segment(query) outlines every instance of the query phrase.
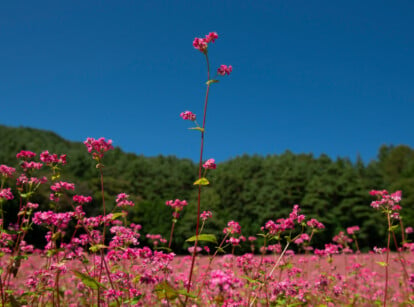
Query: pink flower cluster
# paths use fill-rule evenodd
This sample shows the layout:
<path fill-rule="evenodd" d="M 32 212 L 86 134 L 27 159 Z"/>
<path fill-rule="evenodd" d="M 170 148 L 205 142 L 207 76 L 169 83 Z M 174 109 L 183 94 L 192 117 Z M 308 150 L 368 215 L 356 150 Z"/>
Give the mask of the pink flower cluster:
<path fill-rule="evenodd" d="M 207 53 L 208 43 L 213 42 L 213 44 L 218 37 L 218 34 L 215 32 L 210 32 L 209 34 L 204 37 L 206 38 L 196 38 L 193 40 L 193 44 L 194 48 L 204 53 Z"/>
<path fill-rule="evenodd" d="M 59 158 L 57 154 L 51 154 L 46 150 L 40 154 L 40 160 L 46 164 L 47 165 L 56 164 L 60 164 L 65 165 L 67 161 L 66 160 L 67 155 L 66 154 L 60 155 L 60 157 Z"/>
<path fill-rule="evenodd" d="M 351 235 L 355 234 L 355 232 L 360 230 L 359 226 L 352 226 L 347 228 L 347 232 L 350 236 Z"/>
<path fill-rule="evenodd" d="M 63 190 L 74 190 L 75 188 L 75 187 L 74 183 L 70 183 L 61 181 L 59 182 L 57 182 L 50 187 L 52 191 L 57 192 L 61 192 Z"/>
<path fill-rule="evenodd" d="M 88 137 L 84 143 L 89 153 L 92 153 L 94 159 L 95 159 L 99 160 L 103 158 L 105 152 L 109 151 L 109 150 L 113 149 L 112 140 L 110 140 L 106 141 L 105 138 L 102 137 L 97 140 Z"/>
<path fill-rule="evenodd" d="M 39 162 L 30 161 L 32 162 L 23 161 L 21 164 L 22 169 L 25 171 L 27 171 L 33 169 L 38 169 L 38 170 L 42 168 L 43 164 Z"/>
<path fill-rule="evenodd" d="M 371 207 L 377 209 L 384 208 L 382 209 L 392 210 L 390 217 L 397 220 L 401 218 L 400 217 L 399 212 L 402 208 L 399 204 L 402 198 L 402 193 L 401 191 L 397 191 L 391 194 L 388 193 L 388 191 L 384 190 L 381 191 L 374 190 L 370 191 L 370 195 L 377 196 L 378 200 L 371 202 Z"/>
<path fill-rule="evenodd" d="M 226 228 L 224 228 L 223 233 L 226 234 L 240 234 L 241 232 L 241 227 L 238 222 L 233 221 L 229 221 Z"/>
<path fill-rule="evenodd" d="M 181 113 L 180 116 L 182 119 L 187 120 L 195 121 L 196 119 L 196 115 L 190 111 L 185 111 Z"/>
<path fill-rule="evenodd" d="M 53 225 L 61 229 L 66 229 L 74 213 L 72 212 L 56 213 L 52 211 L 47 211 L 45 212 L 36 212 L 33 217 L 33 222 L 37 225 L 45 224 L 48 225 Z"/>
<path fill-rule="evenodd" d="M 208 169 L 216 169 L 216 167 L 215 160 L 213 159 L 209 159 L 203 164 L 203 168 Z"/>
<path fill-rule="evenodd" d="M 11 188 L 4 188 L 6 189 L 1 189 L 0 192 L 0 199 L 8 200 L 12 200 L 14 197 L 11 191 Z"/>
<path fill-rule="evenodd" d="M 230 64 L 229 66 L 225 65 L 221 65 L 217 70 L 217 74 L 218 74 L 222 76 L 227 75 L 225 74 L 229 75 L 232 71 L 232 67 Z"/>
<path fill-rule="evenodd" d="M 133 202 L 129 200 L 128 201 L 129 195 L 124 193 L 119 193 L 116 199 L 116 206 L 119 207 L 124 207 L 131 206 L 131 207 L 135 206 L 134 202 Z"/>
<path fill-rule="evenodd" d="M 204 211 L 200 214 L 200 218 L 205 222 L 207 219 L 212 217 L 212 213 L 209 211 Z"/>
<path fill-rule="evenodd" d="M 312 228 L 319 229 L 324 229 L 325 227 L 322 223 L 313 218 L 311 219 L 307 222 L 307 225 Z"/>
<path fill-rule="evenodd" d="M 92 201 L 92 197 L 91 196 L 75 195 L 73 197 L 73 201 L 81 205 L 86 203 L 90 203 Z"/>
<path fill-rule="evenodd" d="M 180 214 L 178 213 L 183 210 L 184 207 L 188 205 L 187 201 L 185 200 L 182 201 L 178 199 L 177 198 L 174 202 L 173 200 L 166 201 L 166 206 L 169 206 L 174 209 L 174 212 L 172 214 L 173 218 L 178 219 Z"/>
<path fill-rule="evenodd" d="M 26 160 L 32 158 L 36 156 L 36 153 L 29 151 L 28 151 L 23 150 L 19 152 L 16 156 L 16 158 Z"/>
<path fill-rule="evenodd" d="M 8 178 L 12 177 L 16 170 L 15 168 L 6 166 L 7 165 L 0 165 L 0 174 L 4 177 Z"/>

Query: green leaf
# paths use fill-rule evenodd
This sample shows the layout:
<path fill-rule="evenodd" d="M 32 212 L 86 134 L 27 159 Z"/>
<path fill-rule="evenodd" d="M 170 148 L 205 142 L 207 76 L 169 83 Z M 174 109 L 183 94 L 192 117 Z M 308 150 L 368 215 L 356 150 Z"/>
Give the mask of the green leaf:
<path fill-rule="evenodd" d="M 88 249 L 92 252 L 95 253 L 100 250 L 106 248 L 107 248 L 107 246 L 103 244 L 95 244 L 97 245 L 93 245 Z"/>
<path fill-rule="evenodd" d="M 201 132 L 204 132 L 204 129 L 201 127 L 197 127 L 199 126 L 195 127 L 187 128 L 190 130 L 197 130 Z"/>
<path fill-rule="evenodd" d="M 96 290 L 100 287 L 106 289 L 106 287 L 102 284 L 93 278 L 85 274 L 78 271 L 73 271 L 77 277 L 79 277 L 81 280 L 85 285 L 86 286 L 92 289 Z"/>
<path fill-rule="evenodd" d="M 209 184 L 209 180 L 208 182 L 207 178 L 203 177 L 199 179 L 194 182 L 193 185 L 207 185 Z"/>
<path fill-rule="evenodd" d="M 197 236 L 193 236 L 187 239 L 186 242 L 195 242 L 197 238 L 197 241 L 209 242 L 212 243 L 217 244 L 217 240 L 214 234 L 201 234 Z"/>
<path fill-rule="evenodd" d="M 126 212 L 116 212 L 118 213 L 113 213 L 111 219 L 114 220 L 118 218 L 119 217 L 124 217 L 126 216 Z"/>
<path fill-rule="evenodd" d="M 209 85 L 213 83 L 217 83 L 220 81 L 216 79 L 211 79 L 207 81 L 206 84 Z"/>
<path fill-rule="evenodd" d="M 192 298 L 196 299 L 197 298 L 199 297 L 195 294 L 190 292 L 189 294 L 186 289 L 179 289 L 181 290 L 176 290 L 178 294 L 186 296 Z"/>
<path fill-rule="evenodd" d="M 162 281 L 162 282 L 156 285 L 154 291 L 157 292 L 158 299 L 164 299 L 173 300 L 177 298 L 178 296 L 178 294 L 176 290 L 166 281 Z"/>
<path fill-rule="evenodd" d="M 385 262 L 377 261 L 376 263 L 383 267 L 387 266 L 387 263 Z"/>

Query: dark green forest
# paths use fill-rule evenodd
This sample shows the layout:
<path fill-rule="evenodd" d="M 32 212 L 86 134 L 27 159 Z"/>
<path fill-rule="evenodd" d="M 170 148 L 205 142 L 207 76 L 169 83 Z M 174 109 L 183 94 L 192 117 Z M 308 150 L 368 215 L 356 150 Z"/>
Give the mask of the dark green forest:
<path fill-rule="evenodd" d="M 303 214 L 319 219 L 327 228 L 315 237 L 314 245 L 319 246 L 329 242 L 335 234 L 349 226 L 358 225 L 362 228 L 359 235 L 360 246 L 368 247 L 384 245 L 387 229 L 386 222 L 381 213 L 371 208 L 369 203 L 374 199 L 368 194 L 371 189 L 403 190 L 402 213 L 404 226 L 414 226 L 414 149 L 404 145 L 394 146 L 383 145 L 379 148 L 377 158 L 365 164 L 360 158 L 354 163 L 348 158 L 332 159 L 326 155 L 316 157 L 311 154 L 297 154 L 287 151 L 279 155 L 244 155 L 218 164 L 216 170 L 209 172 L 210 185 L 203 188 L 202 209 L 213 211 L 213 217 L 206 226 L 204 233 L 214 233 L 220 236 L 228 220 L 239 221 L 244 236 L 256 235 L 267 220 L 288 216 L 294 204 L 300 204 Z M 197 179 L 198 167 L 193 161 L 172 156 L 147 157 L 124 152 L 118 147 L 106 154 L 104 161 L 104 172 L 105 198 L 108 207 L 114 206 L 116 194 L 123 192 L 129 194 L 136 205 L 129 213 L 129 221 L 143 225 L 142 233 L 161 234 L 168 239 L 171 225 L 171 209 L 164 204 L 167 199 L 186 199 L 189 203 L 182 213 L 175 230 L 173 248 L 174 252 L 183 252 L 186 247 L 185 239 L 193 235 L 195 227 L 197 190 L 192 183 Z M 16 128 L 0 126 L 0 163 L 18 168 L 16 154 L 21 150 L 29 150 L 38 153 L 48 149 L 50 153 L 67 154 L 68 163 L 62 170 L 61 180 L 76 183 L 75 193 L 93 196 L 93 203 L 86 206 L 88 214 L 101 214 L 100 178 L 94 162 L 82 142 L 70 142 L 51 132 L 28 128 Z M 49 191 L 46 185 L 32 201 L 41 204 L 40 211 L 49 209 Z M 15 219 L 18 206 L 18 199 L 5 203 L 6 222 Z M 40 244 L 39 230 L 35 230 L 34 235 L 27 238 Z M 61 210 L 69 209 L 69 197 L 63 203 Z"/>

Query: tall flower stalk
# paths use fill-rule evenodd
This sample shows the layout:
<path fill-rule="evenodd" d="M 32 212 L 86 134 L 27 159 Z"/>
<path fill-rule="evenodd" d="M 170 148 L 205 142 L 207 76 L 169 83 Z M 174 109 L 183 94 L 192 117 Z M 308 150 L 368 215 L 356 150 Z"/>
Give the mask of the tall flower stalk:
<path fill-rule="evenodd" d="M 195 236 L 194 247 L 193 249 L 191 265 L 188 277 L 187 292 L 190 292 L 195 260 L 196 256 L 199 239 L 200 229 L 201 196 L 202 190 L 202 186 L 209 184 L 208 180 L 203 176 L 203 167 L 206 169 L 215 168 L 214 160 L 210 159 L 204 164 L 203 163 L 204 140 L 207 110 L 210 87 L 212 83 L 217 83 L 218 79 L 211 79 L 210 64 L 208 54 L 208 44 L 213 42 L 218 38 L 218 34 L 215 32 L 211 32 L 203 38 L 195 38 L 193 42 L 194 48 L 202 52 L 205 57 L 206 61 L 207 75 L 206 90 L 204 102 L 202 125 L 200 127 L 196 121 L 196 115 L 189 111 L 181 113 L 181 117 L 184 119 L 193 121 L 197 127 L 190 128 L 201 132 L 200 153 L 199 157 L 198 178 L 194 184 L 198 186 L 197 209 L 197 214 Z M 217 75 L 223 76 L 227 74 L 228 76 L 232 71 L 232 66 L 221 65 L 217 71 Z M 207 162 L 212 161 L 213 167 L 207 163 Z"/>

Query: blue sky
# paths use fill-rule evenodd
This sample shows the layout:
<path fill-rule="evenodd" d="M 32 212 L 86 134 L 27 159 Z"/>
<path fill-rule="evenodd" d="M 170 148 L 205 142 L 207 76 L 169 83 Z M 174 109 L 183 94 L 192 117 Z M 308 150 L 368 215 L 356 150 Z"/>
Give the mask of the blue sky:
<path fill-rule="evenodd" d="M 375 158 L 381 144 L 405 144 L 414 147 L 413 128 L 414 94 L 414 1 L 225 1 L 2 1 L 0 5 L 0 87 L 1 125 L 24 126 L 54 131 L 68 140 L 82 141 L 89 137 L 106 137 L 126 151 L 151 156 L 163 154 L 198 160 L 199 133 L 187 130 L 190 124 L 179 117 L 180 111 L 191 110 L 201 118 L 205 91 L 206 74 L 204 56 L 192 46 L 193 39 L 215 30 L 220 38 L 208 49 L 213 69 L 224 63 L 233 65 L 233 74 L 212 86 L 207 117 L 205 157 L 223 161 L 242 154 L 279 154 L 287 150 L 299 153 L 327 154 L 332 157 L 350 157 L 353 161 L 358 154 L 367 162 Z"/>

